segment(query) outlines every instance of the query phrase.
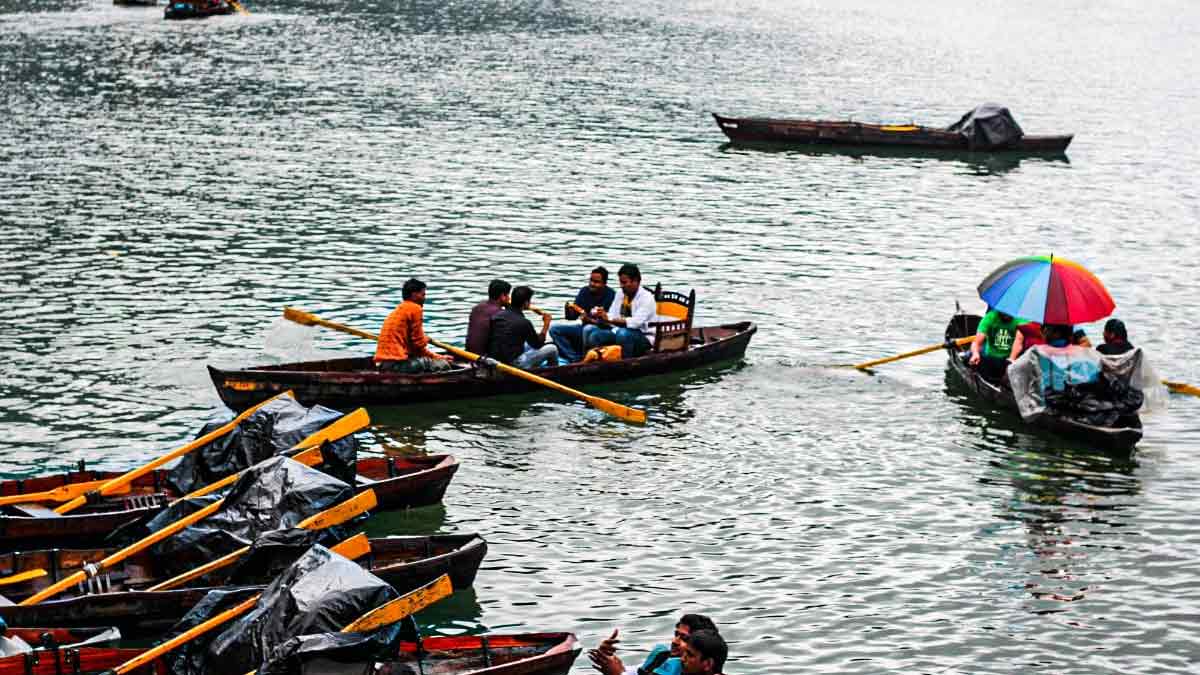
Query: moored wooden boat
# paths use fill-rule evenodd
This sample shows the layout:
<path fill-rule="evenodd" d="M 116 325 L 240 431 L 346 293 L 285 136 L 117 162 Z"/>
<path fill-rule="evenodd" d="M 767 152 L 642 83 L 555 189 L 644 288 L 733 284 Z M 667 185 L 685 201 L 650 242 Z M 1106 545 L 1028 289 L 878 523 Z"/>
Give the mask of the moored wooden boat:
<path fill-rule="evenodd" d="M 577 639 L 571 633 L 536 633 L 532 634 L 505 634 L 426 638 L 419 643 L 407 642 L 401 644 L 394 658 L 381 661 L 373 672 L 379 675 L 412 675 L 419 672 L 442 675 L 566 675 L 580 651 Z M 145 649 L 120 649 L 100 647 L 60 648 L 35 652 L 38 658 L 27 658 L 24 654 L 0 658 L 0 675 L 99 675 L 143 653 Z M 130 675 L 167 675 L 166 664 L 160 659 L 134 671 Z M 348 665 L 343 672 L 364 672 Z"/>
<path fill-rule="evenodd" d="M 169 20 L 200 19 L 212 16 L 233 14 L 236 10 L 229 2 L 212 3 L 205 0 L 169 0 L 164 13 L 164 18 Z"/>
<path fill-rule="evenodd" d="M 225 370 L 209 367 L 211 377 L 222 400 L 233 409 L 242 410 L 282 391 L 292 390 L 297 400 L 306 405 L 322 404 L 333 407 L 404 404 L 545 390 L 539 385 L 484 368 L 462 367 L 449 371 L 414 375 L 380 371 L 374 367 L 371 356 Z M 757 328 L 751 321 L 717 326 L 691 328 L 691 345 L 685 350 L 649 353 L 640 357 L 609 361 L 597 361 L 530 370 L 539 376 L 573 387 L 687 370 L 723 361 L 741 358 Z"/>
<path fill-rule="evenodd" d="M 167 470 L 155 470 L 135 480 L 128 495 L 105 498 L 64 515 L 57 514 L 45 504 L 17 504 L 0 506 L 0 550 L 61 546 L 84 547 L 100 543 L 103 538 L 123 524 L 151 516 L 180 496 L 168 487 Z M 451 455 L 363 457 L 357 461 L 357 490 L 373 489 L 378 499 L 378 510 L 384 511 L 432 505 L 440 502 L 458 467 L 458 460 Z M 55 475 L 0 481 L 0 497 L 45 491 L 73 483 L 115 478 L 122 473 L 88 470 L 81 466 L 79 470 Z"/>
<path fill-rule="evenodd" d="M 967 140 L 959 133 L 937 128 L 910 124 L 897 125 L 871 124 L 849 121 L 813 120 L 754 117 L 744 118 L 726 117 L 713 113 L 716 123 L 733 143 L 748 143 L 926 149 L 965 152 L 970 151 Z M 1073 134 L 1062 135 L 1024 135 L 1012 146 L 987 150 L 987 152 L 1063 153 L 1073 139 Z"/>
<path fill-rule="evenodd" d="M 150 7 L 154 7 L 158 5 L 158 0 L 113 0 L 113 4 L 117 6 L 127 6 Z"/>
<path fill-rule="evenodd" d="M 1020 419 L 1017 402 L 1010 388 L 1000 386 L 981 376 L 962 360 L 961 354 L 969 348 L 959 348 L 952 343 L 955 339 L 975 335 L 981 316 L 957 313 L 950 321 L 945 332 L 945 348 L 948 354 L 951 368 L 966 387 L 982 400 L 994 406 L 1009 410 Z M 1030 420 L 1029 424 L 1093 446 L 1110 450 L 1126 452 L 1132 450 L 1141 439 L 1143 434 L 1139 419 L 1135 425 L 1119 427 L 1103 427 L 1087 424 L 1064 416 L 1047 413 Z"/>
<path fill-rule="evenodd" d="M 147 552 L 142 552 L 88 582 L 92 594 L 67 595 L 34 605 L 0 607 L 0 616 L 11 626 L 50 625 L 67 627 L 105 625 L 117 626 L 127 635 L 137 635 L 175 624 L 211 587 L 158 591 L 143 590 L 166 579 L 158 570 L 160 562 Z M 363 567 L 402 593 L 417 588 L 447 573 L 455 589 L 470 588 L 487 550 L 487 544 L 478 534 L 459 535 L 401 536 L 370 539 L 371 552 L 357 560 Z M 30 581 L 7 585 L 0 589 L 9 600 L 18 601 L 111 552 L 105 549 L 79 550 L 50 549 L 0 555 L 0 577 L 35 569 L 45 569 L 49 574 Z M 195 561 L 197 565 L 208 561 Z"/>

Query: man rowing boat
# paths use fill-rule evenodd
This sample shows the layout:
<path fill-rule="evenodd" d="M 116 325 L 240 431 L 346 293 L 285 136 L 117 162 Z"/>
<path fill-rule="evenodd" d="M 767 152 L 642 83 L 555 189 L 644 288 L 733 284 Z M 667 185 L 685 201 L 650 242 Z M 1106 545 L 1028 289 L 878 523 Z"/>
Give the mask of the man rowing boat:
<path fill-rule="evenodd" d="M 439 371 L 449 369 L 453 357 L 436 354 L 428 349 L 429 340 L 423 331 L 423 306 L 426 296 L 426 283 L 414 278 L 406 281 L 402 289 L 402 302 L 387 317 L 380 332 L 374 362 L 377 368 L 395 372 L 413 374 Z"/>

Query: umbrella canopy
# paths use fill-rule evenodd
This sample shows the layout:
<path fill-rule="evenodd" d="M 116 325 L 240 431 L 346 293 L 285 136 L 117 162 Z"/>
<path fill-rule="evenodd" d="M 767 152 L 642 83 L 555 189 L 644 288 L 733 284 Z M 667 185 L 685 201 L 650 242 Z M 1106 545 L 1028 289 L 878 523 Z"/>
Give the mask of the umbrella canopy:
<path fill-rule="evenodd" d="M 1005 263 L 988 275 L 978 287 L 980 297 L 994 309 L 1021 318 L 1047 324 L 1062 324 L 1071 325 L 1099 320 L 1111 314 L 1116 306 L 1107 290 L 1095 275 L 1078 263 L 1051 255 L 1019 258 Z"/>

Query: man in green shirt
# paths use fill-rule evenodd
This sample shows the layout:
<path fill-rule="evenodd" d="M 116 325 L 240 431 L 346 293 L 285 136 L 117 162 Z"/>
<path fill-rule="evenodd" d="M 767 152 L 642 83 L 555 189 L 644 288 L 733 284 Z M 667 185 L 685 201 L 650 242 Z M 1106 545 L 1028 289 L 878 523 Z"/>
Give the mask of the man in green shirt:
<path fill-rule="evenodd" d="M 1018 320 L 1009 314 L 990 309 L 979 323 L 976 336 L 970 347 L 969 364 L 977 369 L 983 377 L 997 381 L 1002 378 L 1006 370 L 1014 341 L 1018 332 Z"/>

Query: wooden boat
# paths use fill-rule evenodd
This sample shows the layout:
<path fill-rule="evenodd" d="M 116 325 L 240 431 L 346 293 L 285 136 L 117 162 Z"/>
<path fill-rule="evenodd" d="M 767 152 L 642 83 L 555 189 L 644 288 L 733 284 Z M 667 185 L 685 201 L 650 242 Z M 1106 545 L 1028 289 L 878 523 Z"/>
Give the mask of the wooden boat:
<path fill-rule="evenodd" d="M 371 356 L 264 366 L 235 370 L 222 370 L 209 366 L 209 372 L 221 398 L 231 408 L 240 411 L 289 388 L 303 405 L 321 404 L 334 407 L 404 404 L 545 390 L 542 386 L 481 367 L 463 367 L 437 373 L 405 374 L 380 371 L 375 368 Z M 691 346 L 685 350 L 648 353 L 640 357 L 609 361 L 597 361 L 530 370 L 533 374 L 573 387 L 687 370 L 722 361 L 741 358 L 757 328 L 751 321 L 733 324 L 691 328 Z"/>
<path fill-rule="evenodd" d="M 1018 407 L 1014 394 L 1007 386 L 1001 386 L 981 376 L 962 360 L 961 354 L 969 348 L 960 348 L 954 345 L 953 341 L 963 337 L 974 335 L 982 317 L 968 314 L 957 314 L 950 320 L 945 333 L 945 345 L 951 367 L 965 386 L 982 400 L 994 406 L 1009 410 L 1019 416 Z M 1103 427 L 1087 424 L 1065 416 L 1046 413 L 1035 418 L 1029 424 L 1093 446 L 1110 450 L 1128 452 L 1141 440 L 1143 433 L 1139 419 L 1135 425 L 1120 427 Z"/>
<path fill-rule="evenodd" d="M 150 7 L 156 7 L 158 4 L 158 0 L 113 0 L 113 4 L 117 6 L 127 6 Z"/>
<path fill-rule="evenodd" d="M 159 591 L 143 590 L 167 578 L 158 571 L 162 566 L 148 552 L 143 552 L 128 559 L 116 568 L 88 581 L 87 594 L 76 593 L 29 606 L 0 606 L 0 616 L 11 626 L 50 625 L 67 627 L 105 625 L 117 626 L 126 636 L 145 634 L 156 629 L 169 627 L 185 614 L 212 587 Z M 402 593 L 422 586 L 444 573 L 449 574 L 455 590 L 471 587 L 487 549 L 487 543 L 477 534 L 460 535 L 402 536 L 370 539 L 371 553 L 359 559 L 361 565 Z M 48 575 L 30 581 L 2 586 L 0 590 L 9 600 L 18 601 L 112 552 L 112 549 L 73 550 L 51 549 L 0 555 L 0 577 L 35 569 L 48 570 Z M 199 559 L 198 565 L 209 561 Z"/>
<path fill-rule="evenodd" d="M 200 19 L 212 16 L 233 14 L 236 10 L 229 2 L 210 3 L 205 0 L 169 0 L 164 13 L 164 18 L 169 20 Z"/>
<path fill-rule="evenodd" d="M 0 506 L 0 549 L 70 546 L 84 547 L 101 543 L 106 536 L 123 524 L 151 516 L 180 496 L 168 487 L 167 470 L 156 470 L 136 479 L 128 495 L 108 497 L 61 516 L 42 504 L 13 504 Z M 373 489 L 378 499 L 378 509 L 383 511 L 425 506 L 439 503 L 458 468 L 458 460 L 450 455 L 432 455 L 420 457 L 378 456 L 359 459 L 357 463 L 357 490 Z M 72 483 L 115 478 L 123 474 L 116 472 L 87 470 L 81 461 L 79 470 L 55 475 L 0 481 L 0 497 L 50 490 Z"/>
<path fill-rule="evenodd" d="M 713 113 L 716 123 L 733 143 L 763 143 L 776 144 L 930 149 L 968 153 L 970 149 L 965 138 L 957 132 L 912 124 L 896 125 L 865 124 L 860 122 L 764 118 L 759 117 L 743 118 L 726 117 Z M 1069 135 L 1024 135 L 1015 145 L 985 152 L 1063 153 L 1074 137 Z"/>
<path fill-rule="evenodd" d="M 426 638 L 419 643 L 401 643 L 395 658 L 382 661 L 373 672 L 379 675 L 413 675 L 417 673 L 444 675 L 566 675 L 580 652 L 577 639 L 571 633 L 538 633 Z M 143 653 L 145 648 L 121 649 L 100 647 L 58 648 L 36 651 L 34 659 L 23 655 L 0 658 L 0 675 L 99 675 Z M 130 675 L 167 675 L 166 664 L 160 659 L 134 671 Z M 364 672 L 349 666 L 334 672 Z"/>

